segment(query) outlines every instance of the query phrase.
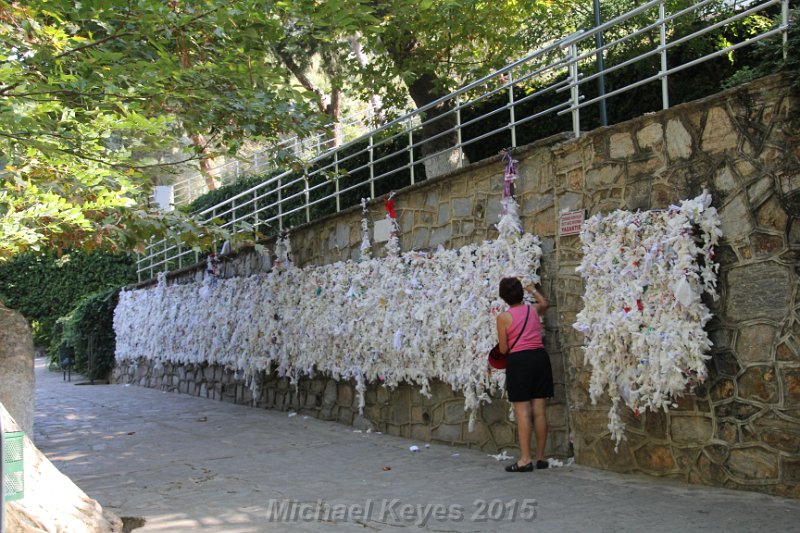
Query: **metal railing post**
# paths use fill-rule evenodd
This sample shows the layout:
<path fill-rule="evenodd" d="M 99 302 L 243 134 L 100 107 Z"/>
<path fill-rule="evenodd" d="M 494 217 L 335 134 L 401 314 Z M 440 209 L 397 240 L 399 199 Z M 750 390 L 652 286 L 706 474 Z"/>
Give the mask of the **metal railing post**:
<path fill-rule="evenodd" d="M 179 240 L 178 245 L 178 267 L 179 271 L 183 267 L 182 260 L 183 253 L 182 252 L 182 244 Z"/>
<path fill-rule="evenodd" d="M 573 133 L 576 138 L 580 137 L 580 110 L 578 106 L 580 102 L 580 93 L 578 84 L 579 80 L 579 71 L 576 59 L 579 56 L 577 46 L 574 42 L 569 45 L 569 56 L 571 61 L 569 67 L 570 82 L 572 86 L 570 90 L 572 111 Z"/>
<path fill-rule="evenodd" d="M 515 112 L 514 86 L 513 81 L 513 69 L 510 69 L 508 73 L 509 93 L 509 114 L 511 138 L 511 147 L 516 147 L 517 143 L 516 139 Z"/>
<path fill-rule="evenodd" d="M 258 226 L 260 225 L 260 221 L 258 205 L 258 192 L 256 189 L 253 193 L 253 204 L 254 226 L 254 238 L 256 237 L 255 232 L 259 231 L 258 230 Z"/>
<path fill-rule="evenodd" d="M 341 209 L 340 200 L 340 193 L 339 172 L 338 153 L 338 149 L 334 151 L 334 155 L 335 189 L 336 210 L 338 213 Z"/>
<path fill-rule="evenodd" d="M 279 231 L 283 231 L 282 210 L 282 180 L 280 177 L 277 182 L 278 202 L 277 201 L 278 207 L 278 221 Z"/>
<path fill-rule="evenodd" d="M 150 243 L 151 247 L 150 245 L 151 250 L 150 255 L 150 264 L 149 268 L 150 274 L 150 279 L 153 279 L 153 272 L 154 274 L 153 267 L 154 269 L 153 265 L 155 254 L 154 250 L 153 252 L 152 249 L 153 243 L 153 239 L 151 236 Z"/>
<path fill-rule="evenodd" d="M 304 189 L 305 187 L 304 196 L 305 200 L 306 222 L 310 222 L 310 202 L 309 179 L 307 173 L 304 177 Z"/>
<path fill-rule="evenodd" d="M 141 258 L 141 254 L 138 252 L 136 252 L 137 277 L 137 281 L 140 282 L 142 281 L 141 276 L 141 263 L 142 259 Z"/>
<path fill-rule="evenodd" d="M 409 157 L 410 175 L 410 179 L 411 185 L 415 184 L 414 152 L 413 143 L 413 118 L 409 116 L 408 123 L 408 143 Z"/>
<path fill-rule="evenodd" d="M 374 143 L 372 134 L 369 137 L 368 153 L 369 151 L 369 170 L 370 176 L 369 180 L 370 186 L 370 197 L 375 199 L 374 169 L 374 163 L 373 165 L 374 157 L 374 150 L 373 145 Z"/>
<path fill-rule="evenodd" d="M 458 96 L 454 98 L 456 105 L 456 127 L 457 139 L 458 161 L 457 168 L 461 168 L 463 166 L 462 147 L 461 115 L 461 111 L 460 104 Z"/>
<path fill-rule="evenodd" d="M 168 271 L 169 269 L 168 258 L 168 240 L 165 236 L 164 240 L 163 261 L 163 265 L 162 271 Z"/>
<path fill-rule="evenodd" d="M 662 94 L 662 109 L 669 109 L 669 103 L 668 80 L 666 73 L 668 69 L 667 59 L 666 24 L 665 20 L 666 16 L 665 9 L 665 3 L 662 1 L 659 5 L 660 44 L 660 49 L 661 73 L 663 73 L 663 77 L 661 78 Z"/>

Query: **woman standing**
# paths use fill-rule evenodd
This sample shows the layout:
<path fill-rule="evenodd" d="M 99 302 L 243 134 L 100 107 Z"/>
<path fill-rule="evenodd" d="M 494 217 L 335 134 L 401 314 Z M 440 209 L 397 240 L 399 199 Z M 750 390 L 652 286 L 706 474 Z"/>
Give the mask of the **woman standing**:
<path fill-rule="evenodd" d="M 520 278 L 502 278 L 499 288 L 499 296 L 510 306 L 509 310 L 496 316 L 499 350 L 505 354 L 512 345 L 506 370 L 506 382 L 508 399 L 512 402 L 517 422 L 520 447 L 520 461 L 506 467 L 507 472 L 529 472 L 535 468 L 531 454 L 531 437 L 533 428 L 536 434 L 536 469 L 546 469 L 549 463 L 543 459 L 547 435 L 546 399 L 553 396 L 553 381 L 551 363 L 542 341 L 540 316 L 549 306 L 549 302 L 532 284 L 526 287 L 535 300 L 534 306 L 523 303 L 524 292 Z"/>

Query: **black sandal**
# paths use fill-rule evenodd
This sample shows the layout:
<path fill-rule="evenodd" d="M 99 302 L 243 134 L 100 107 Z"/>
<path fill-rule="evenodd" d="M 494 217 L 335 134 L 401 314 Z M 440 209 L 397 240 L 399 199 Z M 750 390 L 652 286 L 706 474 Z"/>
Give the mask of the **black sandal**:
<path fill-rule="evenodd" d="M 545 460 L 537 460 L 536 463 L 536 469 L 547 469 L 549 466 L 549 462 Z"/>
<path fill-rule="evenodd" d="M 530 472 L 534 470 L 533 462 L 526 464 L 528 465 L 521 466 L 516 462 L 504 468 L 508 472 Z"/>

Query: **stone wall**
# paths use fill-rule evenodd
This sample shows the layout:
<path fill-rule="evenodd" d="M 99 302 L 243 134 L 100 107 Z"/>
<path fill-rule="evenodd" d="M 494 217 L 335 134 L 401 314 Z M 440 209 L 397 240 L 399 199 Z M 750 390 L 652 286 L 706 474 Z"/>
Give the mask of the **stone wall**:
<path fill-rule="evenodd" d="M 577 462 L 592 466 L 678 478 L 697 483 L 748 489 L 800 497 L 800 323 L 798 319 L 798 259 L 800 255 L 800 157 L 798 99 L 790 95 L 787 80 L 775 76 L 708 98 L 571 139 L 563 135 L 515 150 L 521 171 L 517 194 L 525 230 L 542 237 L 544 255 L 541 269 L 543 290 L 553 305 L 545 317 L 545 341 L 555 369 L 556 397 L 549 407 L 551 424 L 566 436 L 567 419 Z M 583 208 L 591 214 L 619 209 L 657 209 L 697 195 L 705 188 L 712 192 L 725 235 L 716 255 L 721 265 L 719 302 L 708 302 L 715 316 L 708 328 L 714 343 L 707 384 L 678 401 L 678 407 L 666 413 L 645 413 L 638 417 L 626 410 L 628 437 L 616 454 L 607 427 L 608 404 L 592 405 L 587 392 L 590 369 L 584 366 L 583 337 L 571 327 L 582 304 L 583 282 L 575 270 L 582 258 L 579 237 L 557 235 L 558 212 Z M 501 209 L 502 166 L 497 157 L 397 192 L 397 207 L 403 250 L 455 247 L 497 236 L 494 227 Z M 300 266 L 359 258 L 361 209 L 353 209 L 293 230 L 292 241 L 296 261 Z M 414 425 L 431 426 L 412 390 L 381 393 L 388 403 L 367 405 L 380 411 L 379 424 L 394 425 L 388 417 L 398 415 L 408 429 L 391 431 L 411 436 Z M 247 275 L 263 268 L 261 259 L 244 251 L 227 258 L 222 275 Z M 557 455 L 568 453 L 568 438 L 556 436 L 550 448 Z M 176 283 L 199 278 L 203 273 L 189 269 L 171 276 Z M 370 205 L 370 220 L 385 216 L 380 199 Z M 469 443 L 468 436 L 463 433 L 445 442 Z M 325 399 L 316 413 L 327 418 Z M 458 402 L 456 398 L 439 398 L 440 403 Z M 162 387 L 156 377 L 144 383 Z M 487 449 L 500 442 L 483 441 Z M 370 398 L 378 400 L 378 387 Z"/>
<path fill-rule="evenodd" d="M 798 133 L 798 104 L 780 78 L 772 77 L 749 86 L 603 130 L 561 146 L 555 157 L 556 208 L 585 208 L 591 213 L 622 208 L 631 210 L 663 207 L 709 188 L 719 211 L 724 237 L 716 255 L 721 267 L 719 301 L 707 301 L 715 317 L 708 327 L 714 345 L 706 385 L 678 400 L 678 407 L 667 412 L 646 413 L 636 417 L 626 408 L 627 439 L 616 454 L 606 426 L 608 405 L 592 406 L 588 396 L 589 369 L 584 366 L 581 336 L 570 327 L 581 306 L 582 281 L 573 271 L 580 261 L 580 244 L 577 237 L 558 238 L 557 298 L 562 321 L 558 335 L 567 359 L 571 429 L 575 435 L 575 457 L 579 463 L 622 471 L 638 471 L 700 483 L 800 497 L 800 323 L 798 319 L 798 259 L 800 251 Z"/>
<path fill-rule="evenodd" d="M 137 364 L 121 363 L 115 370 L 116 381 L 262 408 L 275 409 L 347 424 L 359 429 L 376 431 L 426 442 L 435 442 L 476 448 L 495 453 L 502 449 L 516 454 L 519 448 L 515 425 L 508 420 L 509 406 L 507 401 L 496 395 L 478 411 L 473 432 L 468 429 L 469 414 L 464 410 L 464 398 L 444 382 L 431 383 L 429 398 L 420 394 L 419 388 L 405 385 L 390 389 L 375 383 L 369 384 L 365 393 L 364 415 L 359 415 L 354 381 L 335 381 L 329 377 L 301 378 L 295 387 L 287 378 L 278 378 L 275 373 L 256 375 L 256 386 L 252 388 L 241 380 L 236 372 L 218 365 L 165 365 L 157 367 L 150 360 L 139 360 Z M 550 405 L 549 412 L 552 426 L 546 449 L 547 455 L 564 457 L 568 448 L 568 432 L 566 422 L 565 404 Z"/>

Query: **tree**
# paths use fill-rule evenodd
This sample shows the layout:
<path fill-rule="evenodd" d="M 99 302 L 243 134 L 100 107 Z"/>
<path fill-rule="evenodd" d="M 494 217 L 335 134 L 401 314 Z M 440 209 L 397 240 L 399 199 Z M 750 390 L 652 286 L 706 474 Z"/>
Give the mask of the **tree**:
<path fill-rule="evenodd" d="M 313 94 L 290 83 L 288 70 L 272 56 L 272 43 L 283 35 L 282 20 L 271 7 L 292 7 L 290 2 L 267 3 L 254 0 L 169 0 L 27 0 L 23 2 L 0 1 L 0 205 L 0 260 L 27 249 L 43 247 L 128 248 L 141 245 L 148 237 L 176 233 L 187 243 L 199 246 L 228 235 L 212 227 L 204 228 L 179 213 L 159 213 L 148 207 L 152 172 L 162 166 L 152 161 L 136 159 L 138 155 L 188 137 L 198 139 L 188 160 L 203 159 L 221 150 L 234 153 L 244 139 L 274 139 L 285 132 L 311 132 L 316 126 Z M 314 15 L 329 18 L 336 2 L 326 2 Z M 347 28 L 347 21 L 335 16 L 337 27 Z M 364 19 L 351 18 L 351 23 L 363 27 Z"/>

